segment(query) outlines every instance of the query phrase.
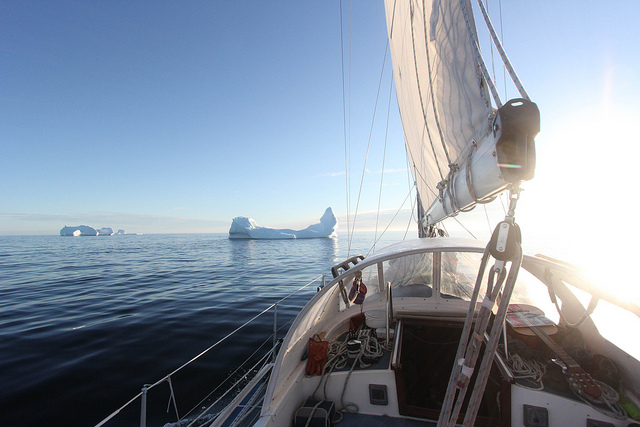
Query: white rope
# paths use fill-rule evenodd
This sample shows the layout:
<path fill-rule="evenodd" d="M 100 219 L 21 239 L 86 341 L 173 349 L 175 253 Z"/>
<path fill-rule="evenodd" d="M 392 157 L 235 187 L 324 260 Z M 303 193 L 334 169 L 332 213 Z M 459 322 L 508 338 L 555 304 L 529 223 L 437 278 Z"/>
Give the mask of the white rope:
<path fill-rule="evenodd" d="M 358 349 L 348 349 L 349 340 L 346 337 L 343 342 L 334 337 L 329 343 L 327 352 L 328 356 L 321 378 L 312 395 L 314 399 L 324 403 L 327 397 L 327 393 L 326 389 L 329 376 L 334 369 L 344 369 L 351 363 L 343 388 L 340 400 L 341 408 L 336 414 L 341 418 L 334 420 L 334 423 L 340 422 L 342 416 L 341 412 L 357 413 L 359 409 L 355 403 L 345 403 L 344 400 L 346 389 L 351 374 L 356 367 L 365 368 L 372 366 L 362 359 L 369 360 L 381 358 L 385 349 L 371 333 L 371 329 L 367 328 L 362 328 L 358 330 L 355 340 L 361 341 Z M 324 398 L 321 399 L 316 395 L 322 385 Z"/>
<path fill-rule="evenodd" d="M 361 342 L 359 351 L 347 351 L 347 359 L 355 357 L 352 365 L 346 378 L 341 395 L 340 402 L 342 407 L 341 411 L 355 413 L 359 412 L 359 408 L 354 402 L 344 403 L 344 398 L 348 382 L 351 375 L 357 364 L 362 368 L 366 368 L 370 366 L 370 364 L 363 361 L 363 357 L 372 358 L 378 358 L 383 355 L 383 351 L 376 338 L 370 335 L 370 329 L 366 328 L 358 330 L 357 340 Z"/>
<path fill-rule="evenodd" d="M 515 379 L 524 379 L 529 380 L 535 383 L 536 387 L 531 387 L 521 384 L 524 387 L 535 390 L 543 390 L 544 386 L 542 378 L 546 372 L 546 365 L 536 360 L 527 359 L 516 353 L 509 355 L 508 364 Z"/>
<path fill-rule="evenodd" d="M 588 397 L 583 393 L 580 385 L 575 381 L 569 381 L 570 388 L 582 401 L 588 404 L 603 414 L 613 418 L 622 419 L 627 419 L 627 413 L 619 404 L 619 395 L 616 390 L 607 384 L 594 378 L 593 381 L 601 388 L 601 394 L 599 398 L 595 399 Z M 606 406 L 608 408 L 603 408 L 602 406 Z"/>
<path fill-rule="evenodd" d="M 601 394 L 599 398 L 595 399 L 585 395 L 579 382 L 569 380 L 568 383 L 573 393 L 581 399 L 584 403 L 588 404 L 600 412 L 608 416 L 619 419 L 627 419 L 627 412 L 618 404 L 619 396 L 616 390 L 604 382 L 594 379 L 593 381 L 601 388 Z M 508 364 L 515 379 L 526 379 L 536 384 L 536 387 L 530 387 L 521 383 L 518 385 L 534 390 L 544 390 L 544 385 L 542 379 L 546 372 L 546 365 L 536 360 L 525 358 L 516 353 L 509 355 Z"/>

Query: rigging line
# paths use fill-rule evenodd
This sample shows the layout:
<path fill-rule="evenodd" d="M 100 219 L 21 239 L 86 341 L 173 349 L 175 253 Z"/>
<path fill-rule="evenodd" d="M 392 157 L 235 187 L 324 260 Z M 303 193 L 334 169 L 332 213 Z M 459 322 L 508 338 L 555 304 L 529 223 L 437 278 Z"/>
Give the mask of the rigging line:
<path fill-rule="evenodd" d="M 500 28 L 500 39 L 504 41 L 503 28 L 502 7 L 502 5 L 501 0 L 499 0 L 499 4 Z M 503 63 L 503 75 L 504 89 L 504 93 L 505 99 L 509 99 L 508 95 L 507 94 L 507 85 L 506 72 L 506 68 Z"/>
<path fill-rule="evenodd" d="M 507 210 L 504 202 L 504 198 L 505 194 L 503 193 L 501 193 L 499 199 L 501 203 L 502 208 L 505 216 L 507 215 Z"/>
<path fill-rule="evenodd" d="M 410 156 L 408 150 L 405 150 L 405 160 L 406 168 L 407 172 L 408 188 L 416 188 L 416 199 L 418 198 L 419 190 L 418 192 L 417 184 L 415 176 L 412 172 L 412 169 Z M 412 210 L 411 215 L 412 218 L 414 214 Z M 416 217 L 418 216 L 417 214 Z"/>
<path fill-rule="evenodd" d="M 284 300 L 296 293 L 309 286 L 322 277 L 322 274 L 308 283 L 295 290 L 290 294 L 275 303 L 270 305 L 250 319 L 241 325 L 209 347 L 178 368 L 172 371 L 172 372 L 148 387 L 150 389 L 165 381 L 167 377 L 172 376 L 197 359 L 239 331 L 271 309 L 279 302 Z"/>
<path fill-rule="evenodd" d="M 389 42 L 388 39 L 385 49 L 379 83 L 376 97 L 373 115 L 370 130 L 364 164 L 358 194 L 351 233 L 349 237 L 349 247 L 351 247 L 351 243 L 355 229 L 356 218 L 357 218 L 362 192 L 367 163 L 371 145 L 373 131 L 377 110 L 380 93 L 382 85 L 387 54 L 389 50 Z"/>
<path fill-rule="evenodd" d="M 418 181 L 426 186 L 427 189 L 431 192 L 434 197 L 438 197 L 439 194 L 428 185 L 427 180 L 420 171 L 423 169 L 427 170 L 424 166 L 424 156 L 419 156 L 419 160 L 423 163 L 423 168 L 421 169 L 417 167 L 412 151 L 407 146 L 405 151 L 407 155 L 407 164 L 408 170 L 413 172 L 411 173 L 414 179 L 414 184 L 417 184 Z M 405 141 L 405 147 L 406 145 L 406 139 Z"/>
<path fill-rule="evenodd" d="M 414 66 L 416 74 L 416 81 L 420 102 L 424 123 L 424 127 L 423 127 L 426 131 L 433 154 L 436 165 L 442 181 L 444 181 L 444 176 L 440 167 L 434 144 L 429 129 L 427 122 L 427 115 L 426 115 L 420 82 L 418 69 L 418 65 L 416 53 L 415 36 L 415 32 L 413 20 L 414 13 L 414 9 L 413 2 L 410 2 L 411 25 L 412 47 L 413 54 L 414 60 Z"/>
<path fill-rule="evenodd" d="M 349 150 L 349 170 L 350 172 L 351 160 L 351 107 L 352 107 L 351 100 L 352 88 L 351 84 L 352 76 L 351 72 L 352 70 L 352 39 L 353 35 L 352 18 L 352 0 L 349 0 L 349 29 L 348 33 L 349 37 L 348 43 L 348 82 L 347 86 L 348 92 L 348 128 Z M 349 239 L 348 248 L 348 256 L 350 256 L 351 250 L 351 239 Z M 351 189 L 349 189 L 349 204 L 351 201 Z M 355 216 L 352 220 L 352 227 L 355 227 Z M 349 186 L 351 175 L 349 172 Z"/>
<path fill-rule="evenodd" d="M 440 123 L 439 116 L 436 106 L 435 94 L 433 82 L 433 77 L 431 65 L 431 60 L 429 52 L 429 43 L 427 27 L 426 13 L 426 9 L 423 3 L 422 11 L 423 9 L 423 23 L 425 30 L 425 50 L 429 81 L 429 90 L 433 112 L 434 118 L 444 152 L 449 165 L 453 164 L 449 153 Z"/>
<path fill-rule="evenodd" d="M 486 206 L 486 204 L 482 205 L 482 206 L 484 209 L 485 216 L 487 221 L 487 225 L 490 233 L 492 232 L 492 229 L 488 213 Z"/>
<path fill-rule="evenodd" d="M 412 154 L 409 149 L 405 150 L 408 175 L 409 180 L 413 175 L 413 183 L 409 182 L 409 187 L 415 187 L 417 195 L 421 194 L 418 187 L 418 179 L 420 179 L 420 182 L 425 185 L 426 188 L 436 199 L 439 195 L 428 185 L 424 176 L 420 173 L 420 169 L 416 166 Z M 421 218 L 416 214 L 417 221 L 416 221 L 420 228 L 420 221 L 423 219 Z M 420 203 L 422 206 L 422 199 Z"/>
<path fill-rule="evenodd" d="M 422 170 L 417 167 L 413 152 L 407 144 L 406 135 L 405 136 L 405 150 L 407 161 L 407 170 L 412 171 L 411 174 L 414 179 L 414 183 L 409 185 L 415 185 L 419 179 L 421 183 L 425 185 L 433 195 L 437 197 L 439 195 L 434 190 L 430 188 L 425 177 L 419 172 Z M 424 155 L 418 156 L 419 160 L 423 163 L 423 170 L 424 168 Z M 424 139 L 424 131 L 426 127 L 423 125 L 423 134 L 422 138 Z"/>
<path fill-rule="evenodd" d="M 374 243 L 369 251 L 365 256 L 365 258 L 368 257 L 371 252 L 378 242 L 384 235 L 392 224 L 404 206 L 404 205 L 411 195 L 412 193 L 412 189 L 410 189 L 402 204 L 396 212 L 393 217 L 389 222 L 386 228 L 385 229 Z"/>
<path fill-rule="evenodd" d="M 268 307 L 234 330 L 221 339 L 181 366 L 149 387 L 150 388 L 164 382 L 166 378 L 173 375 L 194 361 L 199 358 L 210 350 L 218 345 L 258 318 L 259 317 L 273 308 L 274 304 L 273 304 Z"/>
<path fill-rule="evenodd" d="M 425 177 L 421 174 L 420 170 L 414 164 L 410 166 L 410 170 L 413 170 L 413 176 L 415 177 L 414 184 L 416 187 L 417 194 L 421 194 L 417 186 L 418 180 L 419 177 L 421 183 L 425 185 L 427 190 L 430 192 L 433 197 L 431 200 L 437 199 L 439 197 L 439 193 L 435 191 L 432 187 L 427 184 Z M 425 213 L 428 211 L 429 206 L 422 205 Z M 426 200 L 421 200 L 421 205 Z M 422 220 L 422 217 L 417 220 Z"/>
<path fill-rule="evenodd" d="M 495 70 L 495 66 L 494 51 L 493 44 L 490 43 L 491 61 L 493 78 L 497 83 L 496 71 Z M 486 4 L 488 5 L 488 0 L 484 0 Z M 487 10 L 488 10 L 488 6 L 487 5 Z"/>
<path fill-rule="evenodd" d="M 265 360 L 269 353 L 267 353 L 260 359 L 251 367 L 233 384 L 216 400 L 203 410 L 203 412 L 193 420 L 187 420 L 190 421 L 187 427 L 193 426 L 206 414 L 210 413 L 211 409 L 215 407 L 218 403 L 230 393 L 238 387 L 242 382 L 246 380 L 250 372 L 254 371 L 258 371 L 259 365 Z M 215 421 L 214 418 L 209 425 L 213 425 Z"/>
<path fill-rule="evenodd" d="M 482 75 L 485 79 L 487 84 L 488 85 L 497 108 L 502 107 L 502 103 L 494 83 L 489 73 L 479 48 L 477 37 L 472 29 L 472 25 L 469 18 L 466 6 L 466 0 L 459 0 L 464 17 L 470 42 L 473 50 L 476 57 L 476 61 L 481 70 Z"/>
<path fill-rule="evenodd" d="M 412 207 L 411 214 L 409 220 L 408 227 L 409 227 L 414 217 L 419 231 L 421 226 L 420 224 L 421 218 L 419 212 L 422 202 L 418 200 L 419 196 L 419 192 L 415 176 L 411 171 L 411 161 L 408 150 L 405 150 L 405 154 L 407 170 L 408 186 L 411 189 L 415 188 L 416 192 L 416 196 L 414 202 L 412 202 Z M 408 228 L 403 239 L 405 239 L 408 232 Z M 410 179 L 413 177 L 413 180 Z"/>
<path fill-rule="evenodd" d="M 415 181 L 418 181 L 418 177 L 420 180 L 420 182 L 428 187 L 427 181 L 420 171 L 424 169 L 424 156 L 419 156 L 419 159 L 422 163 L 423 168 L 421 169 L 416 166 L 415 160 L 413 156 L 413 153 L 408 146 L 406 150 L 408 154 L 409 158 L 409 170 L 413 170 L 413 176 Z M 434 191 L 434 195 L 436 194 Z M 406 141 L 405 144 L 406 146 Z"/>
<path fill-rule="evenodd" d="M 146 386 L 147 390 L 150 390 L 156 386 L 161 384 L 169 378 L 200 357 L 239 331 L 265 313 L 271 309 L 277 304 L 287 299 L 311 285 L 325 276 L 321 274 L 310 281 L 279 300 L 275 303 L 271 305 L 261 312 L 212 345 L 190 360 L 161 379 L 152 384 Z M 113 412 L 106 418 L 96 425 L 96 427 L 102 426 L 135 401 L 139 397 L 144 393 L 140 392 L 119 408 Z"/>
<path fill-rule="evenodd" d="M 233 371 L 198 403 L 187 413 L 183 417 L 179 418 L 180 421 L 184 420 L 196 410 L 201 409 L 205 401 L 222 387 L 227 385 L 226 383 L 232 379 L 240 370 L 244 368 L 247 363 L 268 343 L 271 341 L 272 337 L 270 335 L 262 344 Z M 266 360 L 265 355 L 260 358 Z M 272 348 L 267 354 L 271 353 L 273 350 Z"/>
<path fill-rule="evenodd" d="M 416 185 L 416 180 L 415 175 L 411 172 L 412 170 L 412 159 L 410 155 L 409 150 L 405 150 L 405 161 L 407 173 L 408 184 L 409 188 Z"/>
<path fill-rule="evenodd" d="M 417 197 L 414 198 L 412 198 L 411 211 L 405 232 L 403 236 L 403 241 L 406 240 L 407 235 L 409 231 L 409 229 L 414 219 L 420 228 L 420 222 L 416 215 L 414 218 L 414 214 L 416 207 L 417 201 Z M 412 192 L 413 188 L 411 188 L 410 192 Z M 417 187 L 416 190 L 417 192 Z"/>
<path fill-rule="evenodd" d="M 492 39 L 512 80 L 518 90 L 521 97 L 527 100 L 531 100 L 528 95 L 505 52 L 501 42 L 497 35 L 486 10 L 481 0 L 477 0 L 479 5 L 485 22 L 490 33 Z"/>
<path fill-rule="evenodd" d="M 374 241 L 376 240 L 378 229 L 379 217 L 382 194 L 383 182 L 386 158 L 386 151 L 388 139 L 389 125 L 390 119 L 391 103 L 393 91 L 393 87 L 394 83 L 393 73 L 391 73 L 390 85 L 389 96 L 386 125 L 384 145 L 383 152 L 383 158 L 381 174 L 379 195 L 378 202 L 376 221 L 375 231 L 374 236 Z M 387 42 L 387 48 L 389 45 Z"/>
<path fill-rule="evenodd" d="M 118 409 L 112 413 L 106 418 L 96 425 L 95 427 L 101 427 L 117 415 L 125 408 L 136 400 L 137 398 L 142 396 L 142 392 L 140 392 L 137 394 L 126 403 Z"/>
<path fill-rule="evenodd" d="M 445 222 L 440 222 L 439 224 L 442 228 L 444 231 L 446 236 L 449 236 L 449 233 L 444 223 Z"/>
<path fill-rule="evenodd" d="M 342 85 L 343 111 L 343 126 L 344 144 L 345 166 L 345 177 L 346 199 L 346 208 L 347 230 L 349 230 L 350 218 L 350 212 L 349 208 L 350 204 L 349 183 L 349 143 L 348 130 L 349 128 L 347 120 L 347 97 L 345 91 L 346 86 L 345 81 L 344 46 L 343 22 L 342 7 L 342 0 L 341 0 L 339 5 L 340 9 L 340 28 L 341 50 L 341 63 Z M 348 248 L 348 257 L 350 253 L 350 245 Z"/>
<path fill-rule="evenodd" d="M 468 229 L 454 216 L 455 217 L 451 217 L 466 231 L 471 235 L 473 239 L 477 240 L 477 237 Z"/>

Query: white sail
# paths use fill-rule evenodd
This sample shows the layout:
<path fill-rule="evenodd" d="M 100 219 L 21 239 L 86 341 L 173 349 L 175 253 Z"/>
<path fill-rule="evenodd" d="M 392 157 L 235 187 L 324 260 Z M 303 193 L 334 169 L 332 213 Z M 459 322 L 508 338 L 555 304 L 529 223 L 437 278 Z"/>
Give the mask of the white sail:
<path fill-rule="evenodd" d="M 476 28 L 469 0 L 396 1 L 386 0 L 386 14 L 398 101 L 405 135 L 405 141 L 412 165 L 419 196 L 425 210 L 427 223 L 432 224 L 503 190 L 513 181 L 504 176 L 506 168 L 524 168 L 524 162 L 508 157 L 509 150 L 495 149 L 500 137 L 494 126 L 494 113 L 489 96 L 488 85 L 483 73 L 484 65 L 478 50 Z M 514 181 L 531 178 L 533 171 L 526 171 L 523 176 L 516 176 Z M 533 168 L 533 157 L 527 160 Z M 523 151 L 512 146 L 510 151 Z M 534 152 L 531 144 L 530 158 Z"/>

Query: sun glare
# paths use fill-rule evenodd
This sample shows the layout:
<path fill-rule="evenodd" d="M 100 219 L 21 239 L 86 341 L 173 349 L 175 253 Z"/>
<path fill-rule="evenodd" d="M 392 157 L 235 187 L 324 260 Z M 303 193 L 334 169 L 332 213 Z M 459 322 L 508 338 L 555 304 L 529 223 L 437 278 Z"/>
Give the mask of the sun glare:
<path fill-rule="evenodd" d="M 528 205 L 526 212 L 527 226 L 536 227 L 535 234 L 549 239 L 542 244 L 558 255 L 580 267 L 595 283 L 624 298 L 632 297 L 639 302 L 638 277 L 633 267 L 638 264 L 637 246 L 640 228 L 633 214 L 637 203 L 634 198 L 638 171 L 633 160 L 638 158 L 640 151 L 637 142 L 632 140 L 635 131 L 630 128 L 638 116 L 629 111 L 611 111 L 608 107 L 604 112 L 584 111 L 564 121 L 561 128 L 550 129 L 540 134 L 538 141 L 538 160 L 536 177 L 525 192 Z"/>

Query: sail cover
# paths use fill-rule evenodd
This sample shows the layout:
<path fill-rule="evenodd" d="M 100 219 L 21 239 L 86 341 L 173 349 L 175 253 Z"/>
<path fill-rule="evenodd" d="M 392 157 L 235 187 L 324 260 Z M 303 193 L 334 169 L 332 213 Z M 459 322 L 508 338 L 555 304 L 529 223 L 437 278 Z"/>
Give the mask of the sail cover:
<path fill-rule="evenodd" d="M 487 135 L 490 129 L 489 119 L 492 113 L 492 108 L 485 82 L 480 71 L 477 50 L 477 35 L 469 0 L 385 0 L 386 15 L 398 102 L 405 135 L 405 144 L 410 157 L 420 199 L 426 209 L 439 199 L 439 189 L 447 179 L 451 167 L 455 168 L 470 147 L 471 142 Z"/>

